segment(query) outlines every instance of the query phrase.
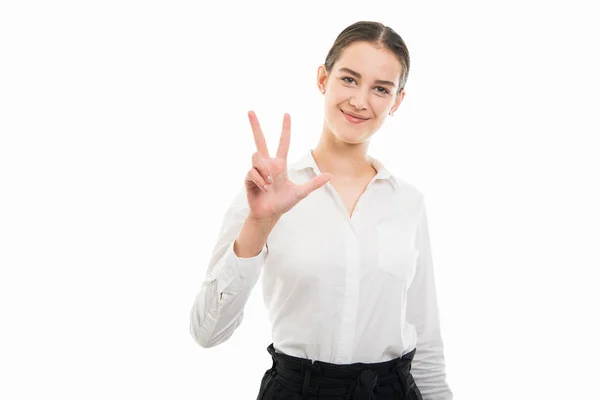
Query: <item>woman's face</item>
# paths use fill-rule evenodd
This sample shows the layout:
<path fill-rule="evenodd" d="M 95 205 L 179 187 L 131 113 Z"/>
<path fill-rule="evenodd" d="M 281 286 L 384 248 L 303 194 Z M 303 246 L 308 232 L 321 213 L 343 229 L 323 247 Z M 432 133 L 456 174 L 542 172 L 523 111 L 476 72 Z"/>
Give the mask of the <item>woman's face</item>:
<path fill-rule="evenodd" d="M 344 49 L 341 55 L 335 63 L 330 74 L 327 74 L 323 65 L 318 68 L 318 84 L 320 89 L 325 89 L 324 113 L 326 122 L 333 134 L 343 141 L 350 143 L 360 143 L 366 140 L 378 130 L 388 116 L 390 111 L 394 112 L 404 97 L 404 89 L 398 96 L 397 93 L 402 67 L 399 61 L 392 52 L 384 48 L 379 49 L 366 42 L 354 42 Z M 365 119 L 357 123 L 343 114 L 352 113 Z"/>

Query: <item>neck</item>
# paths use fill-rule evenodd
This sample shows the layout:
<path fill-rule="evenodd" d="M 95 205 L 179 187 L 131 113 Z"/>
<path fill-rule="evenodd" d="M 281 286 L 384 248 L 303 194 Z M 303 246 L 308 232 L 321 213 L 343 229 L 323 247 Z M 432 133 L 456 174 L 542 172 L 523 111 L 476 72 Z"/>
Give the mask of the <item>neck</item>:
<path fill-rule="evenodd" d="M 334 179 L 344 181 L 352 180 L 369 176 L 374 176 L 377 172 L 368 159 L 367 154 L 369 141 L 354 144 L 340 141 L 331 133 L 323 132 L 320 141 L 312 152 L 312 155 L 316 162 L 321 173 L 331 173 Z"/>

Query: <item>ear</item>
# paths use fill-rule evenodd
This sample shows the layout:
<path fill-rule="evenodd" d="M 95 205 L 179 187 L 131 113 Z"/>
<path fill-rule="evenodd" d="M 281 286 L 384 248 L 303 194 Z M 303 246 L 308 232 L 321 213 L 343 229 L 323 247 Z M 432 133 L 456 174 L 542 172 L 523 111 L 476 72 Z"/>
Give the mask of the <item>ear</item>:
<path fill-rule="evenodd" d="M 405 95 L 406 94 L 404 89 L 403 88 L 399 94 L 397 94 L 394 104 L 391 109 L 390 112 L 393 113 L 398 109 Z"/>
<path fill-rule="evenodd" d="M 325 68 L 324 64 L 323 64 L 318 67 L 317 74 L 317 84 L 319 91 L 321 91 L 326 88 L 327 78 L 328 76 Z"/>

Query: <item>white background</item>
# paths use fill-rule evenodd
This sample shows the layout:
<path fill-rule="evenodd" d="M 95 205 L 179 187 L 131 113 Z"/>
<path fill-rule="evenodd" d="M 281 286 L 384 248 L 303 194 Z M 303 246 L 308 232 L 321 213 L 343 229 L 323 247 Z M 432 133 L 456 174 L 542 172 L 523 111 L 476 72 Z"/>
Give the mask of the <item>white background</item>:
<path fill-rule="evenodd" d="M 589 2 L 526 1 L 378 2 L 225 2 L 210 5 L 191 1 L 3 1 L 0 6 L 0 399 L 255 399 L 263 372 L 270 367 L 270 328 L 261 299 L 259 281 L 247 305 L 244 321 L 228 342 L 209 350 L 197 346 L 189 332 L 189 311 L 204 276 L 225 210 L 242 184 L 255 148 L 246 111 L 256 110 L 271 150 L 276 151 L 284 111 L 292 117 L 291 162 L 296 160 L 317 144 L 323 119 L 323 99 L 316 84 L 317 69 L 341 29 L 359 20 L 378 20 L 395 29 L 408 44 L 412 62 L 403 105 L 373 137 L 369 151 L 395 174 L 418 187 L 426 196 L 449 383 L 457 400 L 598 398 L 598 344 L 599 194 L 599 75 L 597 19 Z"/>

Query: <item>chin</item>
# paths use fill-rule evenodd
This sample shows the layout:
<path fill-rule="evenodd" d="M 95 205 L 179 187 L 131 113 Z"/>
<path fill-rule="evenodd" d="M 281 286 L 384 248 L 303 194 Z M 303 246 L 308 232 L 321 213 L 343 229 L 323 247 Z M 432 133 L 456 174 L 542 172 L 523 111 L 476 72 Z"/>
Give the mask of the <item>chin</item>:
<path fill-rule="evenodd" d="M 346 143 L 353 144 L 359 144 L 365 142 L 370 136 L 369 132 L 361 130 L 354 130 L 345 126 L 331 126 L 330 124 L 330 129 L 333 135 L 339 140 Z"/>

